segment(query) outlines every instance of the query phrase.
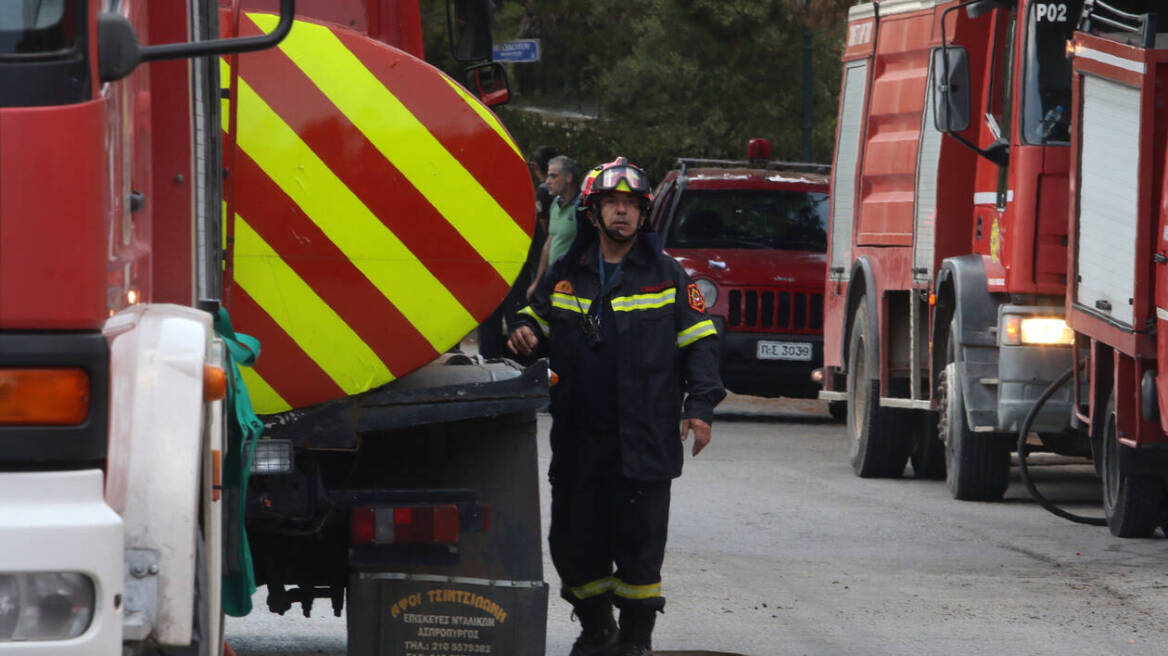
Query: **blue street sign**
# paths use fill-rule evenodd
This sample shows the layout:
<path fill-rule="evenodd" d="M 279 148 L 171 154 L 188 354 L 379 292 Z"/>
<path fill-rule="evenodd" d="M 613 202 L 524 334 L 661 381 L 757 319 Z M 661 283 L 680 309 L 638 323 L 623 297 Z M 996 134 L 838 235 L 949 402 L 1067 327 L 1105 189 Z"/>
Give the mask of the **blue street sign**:
<path fill-rule="evenodd" d="M 493 60 L 497 62 L 507 62 L 511 63 L 534 62 L 540 61 L 541 50 L 539 39 L 517 39 L 498 44 L 493 47 Z"/>

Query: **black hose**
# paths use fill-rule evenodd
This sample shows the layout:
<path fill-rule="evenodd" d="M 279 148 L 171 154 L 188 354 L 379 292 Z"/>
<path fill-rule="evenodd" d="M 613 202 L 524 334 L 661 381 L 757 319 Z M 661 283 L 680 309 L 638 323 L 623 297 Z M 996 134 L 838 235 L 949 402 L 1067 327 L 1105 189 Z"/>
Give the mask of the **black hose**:
<path fill-rule="evenodd" d="M 1033 498 L 1045 509 L 1051 513 L 1074 522 L 1095 526 L 1107 526 L 1106 518 L 1080 516 L 1058 507 L 1044 497 L 1037 489 L 1030 477 L 1026 460 L 1028 452 L 1027 438 L 1031 427 L 1040 410 L 1054 393 L 1071 378 L 1082 362 L 1071 367 L 1048 386 L 1035 402 L 1023 421 L 1019 434 L 1017 449 L 1020 471 L 1024 482 Z"/>

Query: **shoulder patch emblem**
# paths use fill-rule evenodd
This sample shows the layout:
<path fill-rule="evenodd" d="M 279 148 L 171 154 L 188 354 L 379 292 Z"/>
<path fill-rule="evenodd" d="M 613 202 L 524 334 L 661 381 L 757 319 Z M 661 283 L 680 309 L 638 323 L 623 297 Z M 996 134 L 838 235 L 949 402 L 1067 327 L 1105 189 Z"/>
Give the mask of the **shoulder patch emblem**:
<path fill-rule="evenodd" d="M 695 310 L 699 312 L 705 312 L 706 306 L 704 298 L 701 292 L 696 285 L 691 283 L 687 286 L 688 294 L 688 301 L 690 306 Z"/>
<path fill-rule="evenodd" d="M 574 289 L 570 281 L 566 279 L 558 281 L 554 288 L 554 291 L 557 292 L 574 295 Z"/>

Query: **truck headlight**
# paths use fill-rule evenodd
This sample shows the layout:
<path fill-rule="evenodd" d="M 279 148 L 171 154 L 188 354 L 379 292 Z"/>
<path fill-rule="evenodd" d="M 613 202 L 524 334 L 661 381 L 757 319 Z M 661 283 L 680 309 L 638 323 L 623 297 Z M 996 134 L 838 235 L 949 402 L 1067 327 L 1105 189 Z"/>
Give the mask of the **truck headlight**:
<path fill-rule="evenodd" d="M 11 641 L 42 641 L 71 639 L 83 634 L 89 627 L 95 612 L 95 589 L 93 581 L 83 574 L 72 572 L 35 572 L 31 573 L 0 573 L 0 643 Z"/>
<path fill-rule="evenodd" d="M 250 470 L 252 474 L 266 475 L 271 474 L 290 474 L 293 470 L 294 445 L 291 440 L 279 439 L 261 439 L 256 441 Z"/>
<path fill-rule="evenodd" d="M 1028 317 L 1016 315 L 1005 315 L 1001 340 L 1003 345 L 1071 345 L 1074 340 L 1074 334 L 1064 319 L 1045 317 Z"/>
<path fill-rule="evenodd" d="M 699 278 L 694 282 L 703 297 L 707 308 L 711 307 L 717 302 L 718 291 L 717 287 L 711 280 L 704 278 Z"/>

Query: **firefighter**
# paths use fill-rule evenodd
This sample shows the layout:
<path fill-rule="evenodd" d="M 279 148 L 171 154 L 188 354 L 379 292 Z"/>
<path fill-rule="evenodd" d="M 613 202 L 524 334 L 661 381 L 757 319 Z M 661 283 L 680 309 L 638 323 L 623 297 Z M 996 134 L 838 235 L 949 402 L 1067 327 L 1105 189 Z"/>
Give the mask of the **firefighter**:
<path fill-rule="evenodd" d="M 562 584 L 561 594 L 574 608 L 583 628 L 571 656 L 600 655 L 642 656 L 649 653 L 656 614 L 664 609 L 660 575 L 666 540 L 671 481 L 682 473 L 682 443 L 692 431 L 695 457 L 710 441 L 713 408 L 725 395 L 718 372 L 719 348 L 716 327 L 706 315 L 703 297 L 679 264 L 660 250 L 644 231 L 651 195 L 645 173 L 622 157 L 596 168 L 587 178 L 579 201 L 595 229 L 595 238 L 580 241 L 543 276 L 509 339 L 509 348 L 525 356 L 546 348 L 558 382 L 551 388 L 552 506 L 549 547 Z M 619 628 L 613 618 L 613 604 L 621 610 Z"/>

